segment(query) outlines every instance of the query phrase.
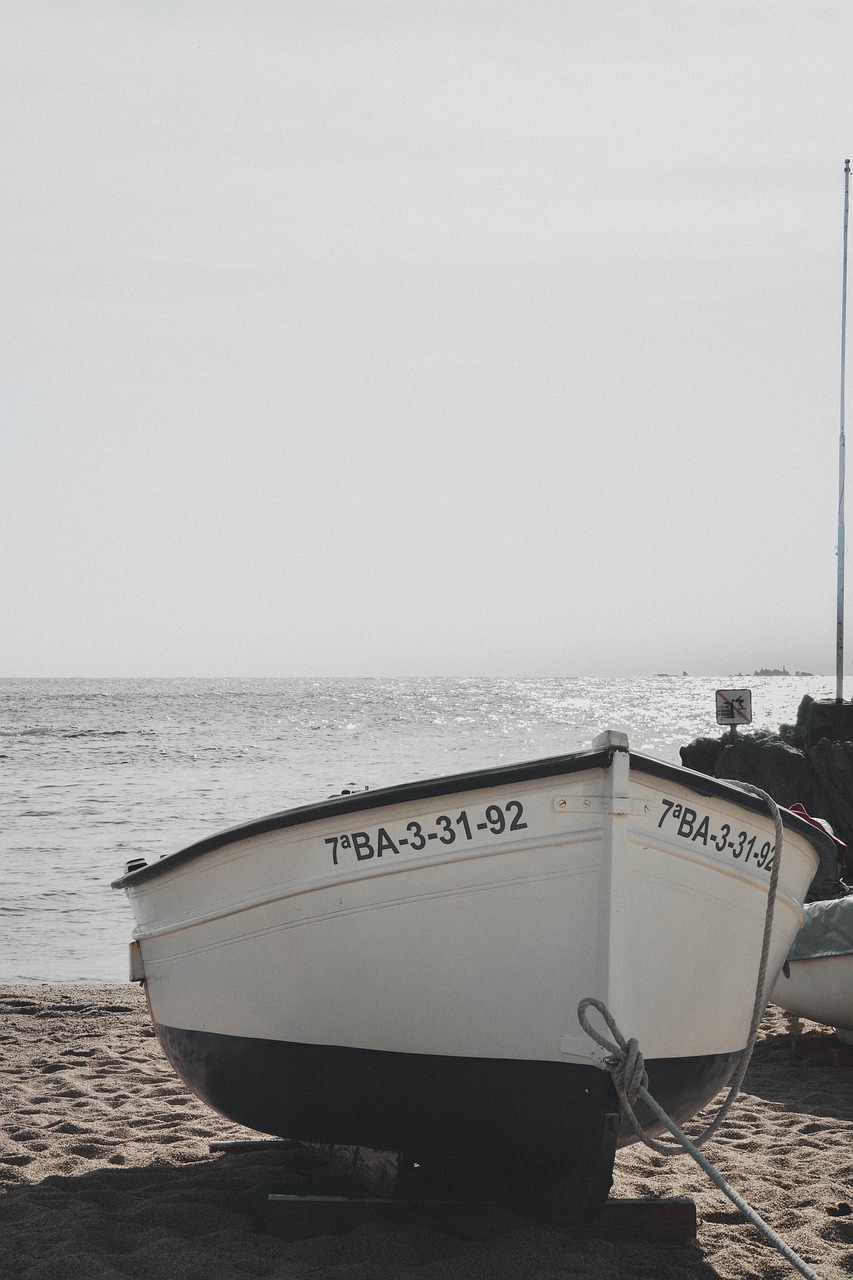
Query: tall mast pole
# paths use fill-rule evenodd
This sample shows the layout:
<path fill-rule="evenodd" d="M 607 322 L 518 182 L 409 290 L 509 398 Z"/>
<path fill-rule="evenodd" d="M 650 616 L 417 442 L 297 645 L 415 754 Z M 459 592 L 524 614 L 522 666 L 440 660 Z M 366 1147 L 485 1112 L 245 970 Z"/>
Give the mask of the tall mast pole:
<path fill-rule="evenodd" d="M 845 164 L 843 248 L 840 402 L 839 475 L 837 570 L 836 702 L 843 702 L 844 599 L 844 563 L 845 541 L 844 515 L 845 461 L 845 386 L 847 287 L 848 234 L 850 161 L 846 159 Z"/>

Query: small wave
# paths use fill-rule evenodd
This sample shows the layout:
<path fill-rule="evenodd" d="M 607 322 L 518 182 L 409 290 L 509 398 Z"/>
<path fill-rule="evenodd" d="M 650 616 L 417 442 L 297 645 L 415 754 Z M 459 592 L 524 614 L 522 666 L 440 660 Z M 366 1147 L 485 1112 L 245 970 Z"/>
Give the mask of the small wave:
<path fill-rule="evenodd" d="M 64 733 L 60 736 L 64 739 L 93 738 L 109 738 L 119 736 L 127 736 L 127 731 L 123 730 L 82 730 Z"/>

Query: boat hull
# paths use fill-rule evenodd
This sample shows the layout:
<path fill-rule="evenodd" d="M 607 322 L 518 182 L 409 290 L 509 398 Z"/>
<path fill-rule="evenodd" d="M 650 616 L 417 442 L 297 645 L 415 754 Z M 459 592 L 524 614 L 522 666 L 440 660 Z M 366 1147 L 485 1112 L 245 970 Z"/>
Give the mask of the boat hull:
<path fill-rule="evenodd" d="M 619 1115 L 604 1055 L 577 1024 L 577 1005 L 586 996 L 604 1001 L 625 1035 L 639 1039 L 654 1094 L 675 1120 L 686 1121 L 720 1091 L 748 1037 L 772 859 L 773 823 L 763 804 L 715 780 L 630 755 L 612 736 L 592 752 L 353 796 L 272 817 L 211 839 L 120 880 L 137 916 L 134 975 L 144 981 L 153 1023 L 170 1062 L 194 1091 L 227 1117 L 252 1128 L 306 1141 L 407 1151 L 416 1159 L 477 1168 L 487 1183 L 496 1178 L 516 1205 L 532 1199 L 551 1218 L 591 1217 L 607 1194 L 615 1144 L 634 1140 Z M 786 836 L 768 972 L 771 985 L 802 922 L 801 903 L 818 861 L 814 828 L 791 821 Z"/>
<path fill-rule="evenodd" d="M 845 897 L 811 902 L 804 907 L 804 922 L 771 995 L 772 1001 L 791 1014 L 834 1027 L 845 1044 L 853 1042 L 853 894 Z"/>
<path fill-rule="evenodd" d="M 786 974 L 780 976 L 773 990 L 772 1001 L 788 1013 L 833 1027 L 845 1043 L 853 1043 L 853 954 L 789 961 Z"/>

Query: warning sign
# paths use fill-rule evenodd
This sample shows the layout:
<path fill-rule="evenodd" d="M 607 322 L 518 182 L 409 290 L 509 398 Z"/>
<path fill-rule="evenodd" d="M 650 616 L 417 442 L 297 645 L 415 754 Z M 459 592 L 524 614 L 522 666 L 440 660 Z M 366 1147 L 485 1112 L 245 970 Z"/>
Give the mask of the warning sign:
<path fill-rule="evenodd" d="M 716 694 L 716 720 L 718 724 L 732 726 L 742 724 L 748 724 L 752 723 L 751 691 L 747 689 L 717 689 Z"/>

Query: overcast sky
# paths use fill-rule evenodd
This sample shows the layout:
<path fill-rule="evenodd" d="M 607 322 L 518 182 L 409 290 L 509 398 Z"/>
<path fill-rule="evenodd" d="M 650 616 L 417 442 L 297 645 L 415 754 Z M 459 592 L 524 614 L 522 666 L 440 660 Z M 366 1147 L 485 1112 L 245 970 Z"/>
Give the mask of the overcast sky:
<path fill-rule="evenodd" d="M 5 0 L 0 15 L 3 372 L 0 453 L 0 675 L 538 675 L 750 672 L 760 665 L 834 673 L 844 159 L 853 152 L 853 5 L 843 0 L 212 0 Z"/>

